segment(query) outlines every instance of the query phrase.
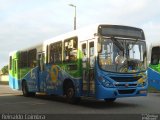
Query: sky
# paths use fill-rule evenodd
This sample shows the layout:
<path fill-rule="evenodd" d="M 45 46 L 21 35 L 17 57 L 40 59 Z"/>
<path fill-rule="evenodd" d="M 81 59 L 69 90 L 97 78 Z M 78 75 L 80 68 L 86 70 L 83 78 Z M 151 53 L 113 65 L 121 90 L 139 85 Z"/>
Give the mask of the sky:
<path fill-rule="evenodd" d="M 8 64 L 9 52 L 16 50 L 22 49 L 41 43 L 45 40 L 49 39 L 56 36 L 73 30 L 74 14 L 74 8 L 67 4 L 72 4 L 76 5 L 77 11 L 77 29 L 91 24 L 100 23 L 112 24 L 125 25 L 141 28 L 144 30 L 147 43 L 151 43 L 151 42 L 160 40 L 160 0 L 0 0 L 0 68 Z"/>

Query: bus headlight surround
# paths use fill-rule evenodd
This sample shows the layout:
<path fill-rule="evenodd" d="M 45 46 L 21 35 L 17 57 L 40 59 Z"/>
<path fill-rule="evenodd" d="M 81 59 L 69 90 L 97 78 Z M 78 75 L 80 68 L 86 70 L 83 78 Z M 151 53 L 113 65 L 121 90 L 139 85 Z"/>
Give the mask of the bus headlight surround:
<path fill-rule="evenodd" d="M 100 77 L 98 78 L 100 82 L 101 82 L 103 86 L 109 88 L 113 88 L 114 86 L 111 82 L 102 77 Z"/>

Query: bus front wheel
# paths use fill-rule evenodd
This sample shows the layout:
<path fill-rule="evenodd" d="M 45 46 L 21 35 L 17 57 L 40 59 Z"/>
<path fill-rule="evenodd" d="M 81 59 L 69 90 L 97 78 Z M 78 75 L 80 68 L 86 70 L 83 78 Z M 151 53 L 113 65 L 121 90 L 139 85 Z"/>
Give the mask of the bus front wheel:
<path fill-rule="evenodd" d="M 73 85 L 68 84 L 65 89 L 65 92 L 67 100 L 69 103 L 76 104 L 80 102 L 80 98 L 79 97 L 75 97 L 75 91 Z"/>

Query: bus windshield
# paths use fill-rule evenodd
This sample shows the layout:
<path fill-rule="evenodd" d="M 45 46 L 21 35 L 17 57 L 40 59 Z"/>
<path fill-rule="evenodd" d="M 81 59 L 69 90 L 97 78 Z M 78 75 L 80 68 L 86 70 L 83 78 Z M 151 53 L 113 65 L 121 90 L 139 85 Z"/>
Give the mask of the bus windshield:
<path fill-rule="evenodd" d="M 127 73 L 132 73 L 144 71 L 146 70 L 146 45 L 144 41 L 135 40 L 131 39 L 127 39 L 109 38 L 102 38 L 101 41 L 101 50 L 98 54 L 99 65 L 101 69 L 105 70 L 106 71 L 112 72 Z"/>

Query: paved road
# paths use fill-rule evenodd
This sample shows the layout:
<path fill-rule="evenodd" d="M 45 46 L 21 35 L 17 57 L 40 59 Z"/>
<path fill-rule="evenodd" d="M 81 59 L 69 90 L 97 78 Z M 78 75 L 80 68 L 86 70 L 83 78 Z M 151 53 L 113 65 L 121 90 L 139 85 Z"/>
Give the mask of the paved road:
<path fill-rule="evenodd" d="M 65 99 L 61 97 L 45 96 L 41 95 L 36 97 L 23 97 L 21 92 L 11 90 L 7 85 L 0 85 L 0 113 L 23 113 L 44 114 L 143 114 L 143 113 L 147 114 L 152 113 L 156 114 L 160 113 L 160 93 L 149 93 L 147 97 L 139 97 L 121 98 L 116 100 L 115 103 L 109 104 L 105 103 L 104 101 L 86 100 L 82 100 L 80 104 L 79 105 L 75 105 L 69 104 L 65 101 Z"/>
<path fill-rule="evenodd" d="M 12 90 L 6 85 L 0 85 L 0 113 L 4 113 L 8 112 L 15 113 L 13 112 L 24 113 L 57 113 L 107 113 L 107 114 L 114 113 L 126 113 L 130 114 L 137 113 L 160 113 L 160 93 L 149 93 L 147 97 L 138 97 L 122 98 L 118 99 L 112 104 L 108 104 L 103 101 L 86 100 L 82 100 L 82 102 L 78 105 L 72 105 L 67 103 L 64 98 L 59 97 L 47 96 L 27 97 L 23 97 L 21 92 Z"/>

